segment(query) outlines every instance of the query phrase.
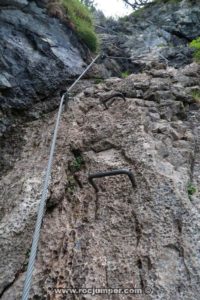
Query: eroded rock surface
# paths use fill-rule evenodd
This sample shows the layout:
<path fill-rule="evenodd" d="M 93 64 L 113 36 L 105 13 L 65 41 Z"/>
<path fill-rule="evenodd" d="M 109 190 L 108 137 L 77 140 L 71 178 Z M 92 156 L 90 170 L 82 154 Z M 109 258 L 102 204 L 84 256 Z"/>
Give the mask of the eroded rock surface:
<path fill-rule="evenodd" d="M 0 154 L 0 175 L 10 169 L 13 159 L 16 155 L 15 150 L 12 151 L 8 145 L 11 141 L 15 140 L 21 145 L 23 144 L 23 136 L 20 132 L 20 128 L 16 128 L 17 124 L 40 118 L 44 113 L 52 111 L 58 106 L 59 92 L 72 80 L 84 70 L 89 53 L 85 46 L 78 40 L 75 33 L 63 22 L 57 18 L 49 17 L 42 1 L 11 0 L 13 1 L 1 1 L 0 6 L 0 67 L 1 71 L 0 78 L 0 141 L 1 145 Z M 19 142 L 19 138 L 15 136 L 21 136 L 21 141 Z"/>
<path fill-rule="evenodd" d="M 199 299 L 200 259 L 199 249 L 200 227 L 199 183 L 200 179 L 199 168 L 200 161 L 199 150 L 199 141 L 200 122 L 199 103 L 193 99 L 193 90 L 199 90 L 200 67 L 194 63 L 179 70 L 172 68 L 162 69 L 158 68 L 138 75 L 132 75 L 125 79 L 112 78 L 98 85 L 92 85 L 76 96 L 64 113 L 60 128 L 46 212 L 43 225 L 30 299 L 107 299 L 105 295 L 88 296 L 56 295 L 51 291 L 55 288 L 94 287 L 152 288 L 152 295 L 139 295 L 136 299 Z M 16 300 L 20 299 L 36 215 L 36 209 L 40 196 L 41 186 L 49 152 L 49 146 L 56 116 L 52 113 L 43 119 L 31 122 L 22 128 L 24 135 L 24 144 L 20 158 L 15 160 L 13 169 L 4 176 L 0 183 L 0 192 L 3 197 L 0 216 L 1 251 L 0 277 L 1 300 Z M 133 170 L 138 188 L 133 188 L 126 176 L 120 176 L 95 180 L 101 192 L 97 194 L 88 181 L 88 174 L 121 168 Z M 112 92 L 126 93 L 126 102 L 117 97 L 106 111 L 100 100 Z M 110 295 L 108 299 L 135 299 L 136 296 Z M 195 187 L 195 192 L 192 196 L 188 191 L 188 185 Z"/>
<path fill-rule="evenodd" d="M 180 0 L 176 1 L 155 1 L 149 4 L 144 8 L 139 9 L 129 16 L 125 17 L 118 21 L 110 20 L 97 20 L 97 29 L 100 33 L 100 37 L 103 42 L 103 51 L 109 56 L 122 57 L 118 59 L 106 60 L 105 64 L 108 68 L 113 76 L 120 75 L 122 71 L 126 71 L 138 73 L 143 70 L 152 68 L 155 61 L 159 61 L 165 64 L 179 68 L 192 62 L 192 51 L 188 46 L 191 41 L 199 36 L 200 26 L 200 9 L 198 0 Z"/>

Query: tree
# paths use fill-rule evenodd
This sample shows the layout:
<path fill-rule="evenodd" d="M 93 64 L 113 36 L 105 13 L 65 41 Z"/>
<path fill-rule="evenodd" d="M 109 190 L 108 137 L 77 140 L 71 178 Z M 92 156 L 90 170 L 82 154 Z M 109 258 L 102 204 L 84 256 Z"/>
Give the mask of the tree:
<path fill-rule="evenodd" d="M 92 10 L 94 10 L 95 6 L 95 0 L 81 0 L 81 4 L 82 3 Z"/>
<path fill-rule="evenodd" d="M 152 1 L 148 0 L 123 0 L 126 4 L 130 6 L 135 10 L 140 8 L 150 2 Z"/>

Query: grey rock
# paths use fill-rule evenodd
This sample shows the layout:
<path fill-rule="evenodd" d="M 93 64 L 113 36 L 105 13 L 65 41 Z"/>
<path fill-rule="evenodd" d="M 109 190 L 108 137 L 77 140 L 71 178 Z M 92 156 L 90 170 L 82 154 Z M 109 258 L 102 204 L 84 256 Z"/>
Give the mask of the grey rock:
<path fill-rule="evenodd" d="M 150 287 L 153 293 L 137 297 L 141 300 L 174 299 L 187 299 L 196 300 L 199 296 L 200 263 L 198 242 L 200 237 L 200 225 L 199 221 L 200 207 L 199 203 L 200 165 L 200 115 L 199 110 L 190 110 L 190 106 L 186 107 L 181 100 L 163 99 L 160 94 L 179 87 L 184 91 L 185 81 L 174 82 L 173 74 L 177 76 L 182 73 L 182 69 L 167 68 L 168 91 L 159 83 L 163 80 L 153 69 L 151 77 L 148 73 L 140 74 L 136 80 L 137 75 L 132 75 L 125 79 L 112 78 L 98 85 L 86 83 L 85 94 L 83 85 L 81 92 L 74 97 L 63 117 L 60 127 L 51 183 L 49 190 L 47 208 L 43 223 L 38 254 L 34 272 L 30 299 L 44 299 L 50 297 L 51 289 L 57 287 L 115 287 L 129 288 L 135 286 L 139 288 Z M 0 182 L 0 191 L 2 196 L 0 215 L 0 233 L 1 243 L 0 278 L 1 300 L 19 300 L 21 296 L 39 199 L 49 151 L 48 151 L 54 126 L 56 113 L 49 113 L 45 117 L 23 125 L 21 131 L 23 138 L 23 147 L 19 149 L 21 134 L 14 135 L 17 142 L 12 169 L 3 176 Z M 116 101 L 105 111 L 98 98 L 114 91 L 124 92 L 125 87 L 131 94 L 131 88 L 134 92 L 136 88 L 152 89 L 156 87 L 160 98 L 160 102 L 127 97 L 126 102 Z M 136 179 L 137 188 L 133 189 L 127 178 L 122 176 L 100 179 L 97 182 L 100 191 L 97 196 L 88 181 L 89 173 L 121 168 L 131 169 Z M 188 85 L 191 86 L 194 78 L 193 70 L 199 74 L 199 66 L 191 64 L 187 69 Z M 70 166 L 76 159 L 77 155 L 83 157 L 84 163 L 75 174 Z M 191 182 L 196 188 L 195 194 L 190 197 L 188 193 L 188 186 Z M 185 118 L 180 117 L 183 107 L 185 111 Z M 102 299 L 102 295 L 95 295 L 96 300 Z M 117 299 L 124 299 L 123 295 L 118 295 Z M 13 154 L 7 153 L 8 161 Z M 65 299 L 71 299 L 71 295 L 66 295 Z M 150 85 L 143 85 L 147 80 Z M 94 296 L 87 295 L 88 300 Z"/>
<path fill-rule="evenodd" d="M 37 258 L 34 270 L 30 299 L 48 299 L 61 298 L 51 291 L 55 288 L 115 287 L 130 288 L 134 287 L 141 288 L 150 287 L 153 293 L 138 295 L 139 300 L 156 300 L 199 299 L 200 263 L 199 243 L 200 235 L 200 150 L 200 121 L 199 104 L 191 101 L 193 90 L 199 90 L 200 66 L 193 63 L 183 68 L 174 68 L 158 61 L 155 50 L 150 55 L 155 61 L 148 64 L 142 59 L 131 65 L 135 73 L 124 79 L 110 78 L 97 85 L 89 80 L 81 81 L 63 116 L 59 130 L 48 196 L 47 207 L 43 222 Z M 0 98 L 0 132 L 1 136 L 0 159 L 0 296 L 1 300 L 19 300 L 21 297 L 35 222 L 55 121 L 59 90 L 67 83 L 67 76 L 71 78 L 81 73 L 86 55 L 84 47 L 64 24 L 47 16 L 45 8 L 32 1 L 22 9 L 17 5 L 12 9 L 4 4 L 1 12 L 0 45 L 4 50 L 0 62 L 2 68 Z M 175 35 L 172 30 L 179 28 L 190 38 L 196 33 L 190 14 L 194 14 L 194 7 L 189 7 L 189 1 L 181 1 L 176 7 L 170 20 L 172 5 L 158 6 L 159 10 L 153 12 L 152 17 L 158 25 L 165 16 L 164 26 L 158 36 L 154 33 L 155 23 L 149 27 L 146 17 L 135 30 L 153 37 L 152 47 L 159 48 L 157 43 L 164 40 L 168 46 L 174 34 L 179 45 L 186 38 Z M 138 186 L 135 190 L 125 176 L 98 179 L 99 191 L 98 196 L 87 180 L 90 173 L 121 168 L 132 169 Z M 99 100 L 102 95 L 108 95 L 110 91 L 126 93 L 126 101 L 115 101 L 105 111 Z M 131 54 L 125 44 L 128 34 L 133 35 L 133 24 L 129 23 L 123 36 L 119 53 Z M 105 77 L 120 71 L 123 60 L 119 64 L 114 60 L 109 67 L 115 67 L 106 74 L 104 67 L 100 68 Z M 197 191 L 191 196 L 188 192 L 188 184 L 193 184 Z M 123 300 L 125 295 L 109 295 L 111 300 Z M 143 44 L 138 36 L 138 45 L 130 51 L 140 51 Z M 79 299 L 94 299 L 90 294 Z M 66 300 L 72 300 L 72 295 L 64 295 Z M 102 300 L 102 295 L 95 295 L 96 300 Z M 147 17 L 151 18 L 149 7 Z M 75 163 L 76 171 L 70 165 Z M 120 31 L 118 26 L 112 30 Z M 177 67 L 178 62 L 171 61 Z M 111 63 L 105 62 L 105 68 Z M 99 71 L 96 65 L 95 74 Z M 195 4 L 197 15 L 199 11 Z M 83 163 L 79 163 L 81 156 Z"/>
<path fill-rule="evenodd" d="M 155 62 L 159 62 L 165 65 L 173 66 L 177 68 L 182 67 L 192 62 L 193 50 L 188 46 L 189 42 L 199 36 L 200 28 L 199 22 L 200 14 L 200 9 L 198 1 L 183 0 L 181 1 L 167 1 L 164 3 L 156 1 L 150 3 L 144 8 L 133 13 L 129 16 L 122 18 L 118 21 L 111 20 L 105 21 L 97 21 L 101 28 L 98 27 L 100 37 L 102 40 L 104 52 L 110 56 L 121 57 L 125 57 L 130 59 L 116 59 L 116 63 L 120 69 L 118 77 L 122 71 L 128 70 L 131 73 L 138 73 L 149 69 L 149 65 Z M 112 75 L 116 76 L 116 68 L 114 69 Z"/>
<path fill-rule="evenodd" d="M 57 19 L 48 17 L 46 11 L 37 6 L 36 3 L 24 1 L 11 1 L 12 8 L 1 3 L 0 20 L 1 24 L 0 29 L 0 46 L 2 70 L 1 81 L 1 87 L 10 88 L 1 94 L 0 108 L 6 113 L 10 115 L 10 122 L 12 122 L 11 117 L 13 113 L 23 106 L 25 117 L 30 116 L 29 112 L 35 108 L 38 101 L 42 100 L 43 110 L 48 111 L 55 108 L 56 103 L 50 107 L 48 105 L 49 98 L 66 84 L 68 79 L 78 75 L 82 72 L 85 66 L 84 58 L 86 58 L 86 49 L 77 39 L 74 33 Z M 8 77 L 6 78 L 5 74 L 15 79 L 11 84 Z M 24 4 L 23 11 L 18 3 Z"/>
<path fill-rule="evenodd" d="M 3 89 L 10 88 L 13 86 L 11 84 L 6 77 L 5 74 L 1 74 L 0 77 L 0 90 Z"/>
<path fill-rule="evenodd" d="M 88 57 L 88 49 L 77 38 L 73 31 L 58 19 L 49 17 L 45 8 L 40 5 L 41 1 L 33 1 L 18 0 L 14 1 L 1 1 L 0 6 L 0 66 L 1 70 L 0 81 L 0 109 L 2 113 L 0 120 L 0 142 L 3 149 L 0 150 L 1 174 L 3 169 L 8 170 L 10 164 L 6 158 L 6 151 L 3 146 L 7 144 L 5 140 L 12 131 L 12 127 L 26 120 L 37 119 L 45 113 L 52 111 L 58 106 L 60 98 L 60 91 L 67 87 L 71 81 L 83 71 L 86 65 Z"/>

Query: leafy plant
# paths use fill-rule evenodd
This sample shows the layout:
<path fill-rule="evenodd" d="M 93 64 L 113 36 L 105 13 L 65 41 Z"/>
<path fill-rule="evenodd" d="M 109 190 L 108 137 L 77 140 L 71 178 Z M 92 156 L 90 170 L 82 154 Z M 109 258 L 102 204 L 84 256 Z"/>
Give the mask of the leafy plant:
<path fill-rule="evenodd" d="M 187 189 L 188 195 L 191 196 L 196 193 L 197 190 L 195 186 L 191 183 L 189 183 Z"/>
<path fill-rule="evenodd" d="M 123 78 L 127 78 L 130 74 L 128 70 L 123 72 L 122 71 L 121 76 Z"/>
<path fill-rule="evenodd" d="M 198 62 L 200 62 L 200 37 L 197 37 L 199 38 L 193 40 L 189 45 L 191 48 L 195 50 L 194 55 L 195 60 Z"/>
<path fill-rule="evenodd" d="M 28 265 L 30 255 L 31 251 L 31 249 L 28 249 L 26 252 L 25 256 L 25 260 L 23 264 L 23 268 L 26 268 Z"/>

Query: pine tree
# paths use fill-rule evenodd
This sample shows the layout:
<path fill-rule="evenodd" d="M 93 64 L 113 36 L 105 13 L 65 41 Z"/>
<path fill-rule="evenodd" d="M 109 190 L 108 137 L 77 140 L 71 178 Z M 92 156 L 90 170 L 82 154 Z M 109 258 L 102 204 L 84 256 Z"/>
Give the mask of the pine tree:
<path fill-rule="evenodd" d="M 134 10 L 137 9 L 141 8 L 142 7 L 146 4 L 152 1 L 148 0 L 123 0 L 127 5 L 131 6 Z"/>

